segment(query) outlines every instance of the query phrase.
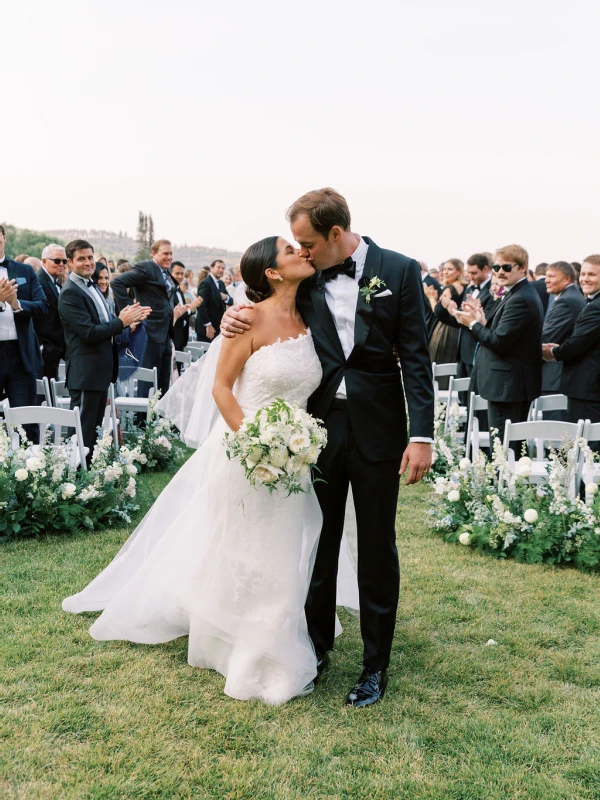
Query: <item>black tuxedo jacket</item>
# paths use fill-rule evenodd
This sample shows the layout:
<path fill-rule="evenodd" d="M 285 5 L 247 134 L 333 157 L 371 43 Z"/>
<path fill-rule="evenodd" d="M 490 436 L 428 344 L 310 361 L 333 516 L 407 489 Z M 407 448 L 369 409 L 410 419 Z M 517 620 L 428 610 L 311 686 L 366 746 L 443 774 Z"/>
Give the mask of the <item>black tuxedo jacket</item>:
<path fill-rule="evenodd" d="M 527 280 L 523 280 L 514 286 L 504 298 L 495 302 L 486 327 L 477 322 L 472 329 L 472 333 L 479 344 L 472 381 L 473 389 L 489 401 L 502 402 L 519 402 L 530 401 L 538 397 L 541 391 L 541 338 L 543 319 L 543 309 L 538 294 Z"/>
<path fill-rule="evenodd" d="M 218 289 L 212 275 L 208 275 L 199 285 L 197 295 L 203 298 L 203 302 L 196 311 L 196 329 L 199 335 L 204 336 L 204 329 L 210 322 L 218 335 L 221 321 L 227 306 L 233 305 L 233 300 L 228 294 L 224 283 L 220 279 Z M 226 294 L 228 298 L 225 302 L 221 296 L 221 293 Z"/>
<path fill-rule="evenodd" d="M 83 289 L 68 278 L 61 291 L 59 301 L 59 314 L 63 324 L 66 347 L 66 384 L 68 389 L 97 391 L 107 389 L 110 383 L 116 381 L 118 373 L 118 356 L 116 343 L 112 338 L 123 331 L 123 322 L 115 316 L 108 322 L 101 321 L 96 305 Z"/>
<path fill-rule="evenodd" d="M 173 324 L 173 341 L 176 350 L 181 351 L 187 346 L 189 339 L 190 318 L 191 314 L 186 311 Z M 178 305 L 180 300 L 185 306 L 186 302 L 185 294 L 178 286 L 173 295 L 173 309 Z"/>
<path fill-rule="evenodd" d="M 302 317 L 311 330 L 316 350 L 323 368 L 323 378 L 320 386 L 309 400 L 309 413 L 324 420 L 331 406 L 343 377 L 346 383 L 348 410 L 356 443 L 363 456 L 370 462 L 399 460 L 407 444 L 406 402 L 409 410 L 411 436 L 433 438 L 434 418 L 434 398 L 431 365 L 427 341 L 421 275 L 417 262 L 395 252 L 381 249 L 368 238 L 363 237 L 369 246 L 363 276 L 360 282 L 362 288 L 371 277 L 378 277 L 386 284 L 374 292 L 391 291 L 386 297 L 371 297 L 370 303 L 359 293 L 356 312 L 354 348 L 346 360 L 326 299 L 324 282 L 320 272 L 301 284 L 297 301 Z M 394 353 L 394 346 L 399 352 L 402 374 L 398 367 Z"/>
<path fill-rule="evenodd" d="M 138 263 L 129 271 L 114 277 L 110 284 L 113 291 L 115 301 L 116 313 L 131 303 L 131 299 L 125 290 L 133 286 L 136 300 L 143 306 L 149 306 L 153 309 L 146 321 L 147 340 L 163 344 L 173 333 L 173 296 L 176 286 L 168 270 L 164 270 L 152 260 Z M 168 286 L 163 277 L 163 273 L 167 280 Z"/>
<path fill-rule="evenodd" d="M 563 364 L 560 388 L 563 394 L 577 399 L 597 402 L 600 398 L 600 293 L 591 302 L 586 304 L 576 321 L 572 332 L 568 339 L 561 344 L 554 351 L 554 357 Z"/>
<path fill-rule="evenodd" d="M 17 280 L 17 298 L 21 306 L 22 310 L 14 314 L 14 318 L 19 348 L 24 370 L 29 374 L 34 373 L 43 365 L 39 344 L 34 327 L 34 322 L 48 313 L 48 304 L 36 273 L 31 266 L 7 259 L 1 264 L 6 267 L 8 280 Z"/>
<path fill-rule="evenodd" d="M 65 346 L 64 333 L 58 310 L 59 292 L 53 280 L 42 267 L 37 275 L 48 304 L 48 314 L 34 320 L 34 326 L 39 342 L 47 353 L 58 353 L 60 358 L 64 356 Z"/>
<path fill-rule="evenodd" d="M 539 279 L 531 282 L 531 285 L 538 295 L 542 304 L 544 315 L 545 315 L 548 308 L 549 300 L 549 295 L 547 291 L 546 286 L 545 279 Z"/>
<path fill-rule="evenodd" d="M 477 345 L 477 341 L 473 334 L 466 326 L 462 325 L 452 316 L 448 312 L 440 303 L 436 308 L 435 313 L 436 318 L 442 321 L 446 324 L 459 329 L 459 334 L 457 354 L 457 359 L 465 364 L 473 366 Z M 480 292 L 478 297 L 487 318 L 490 317 L 494 303 L 493 295 L 491 293 L 491 280 L 489 280 Z M 470 286 L 465 289 L 464 298 L 474 292 L 475 286 Z"/>
<path fill-rule="evenodd" d="M 586 304 L 585 299 L 574 283 L 565 289 L 557 299 L 552 304 L 545 320 L 542 333 L 542 343 L 553 343 L 560 344 L 569 338 L 574 328 L 576 321 Z M 551 361 L 542 363 L 542 391 L 547 392 L 560 392 L 562 365 L 559 361 Z M 600 386 L 598 394 L 600 395 Z"/>

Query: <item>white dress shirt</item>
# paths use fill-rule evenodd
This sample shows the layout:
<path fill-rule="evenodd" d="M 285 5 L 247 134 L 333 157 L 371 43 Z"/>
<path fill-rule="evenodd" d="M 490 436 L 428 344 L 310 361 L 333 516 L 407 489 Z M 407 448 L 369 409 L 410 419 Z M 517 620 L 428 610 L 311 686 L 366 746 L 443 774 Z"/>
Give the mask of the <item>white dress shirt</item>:
<path fill-rule="evenodd" d="M 14 312 L 11 306 L 7 301 L 1 304 L 5 308 L 0 313 L 0 341 L 13 341 L 18 339 L 16 327 L 14 320 Z M 0 263 L 0 278 L 8 279 L 7 260 Z"/>
<path fill-rule="evenodd" d="M 51 282 L 52 282 L 56 289 L 59 295 L 60 295 L 61 287 L 57 282 L 57 278 L 49 273 L 46 269 L 42 266 L 43 271 L 47 274 Z"/>
<path fill-rule="evenodd" d="M 359 282 L 363 275 L 368 249 L 368 245 L 361 237 L 358 245 L 351 257 L 355 263 L 356 269 L 354 280 L 347 275 L 341 274 L 325 283 L 325 296 L 328 308 L 331 313 L 339 338 L 345 358 L 348 359 L 354 347 L 355 324 L 357 304 L 359 292 Z M 347 399 L 346 380 L 342 379 L 336 393 L 336 399 Z M 411 437 L 410 441 L 432 443 L 432 439 L 421 437 Z"/>
<path fill-rule="evenodd" d="M 490 277 L 479 285 L 474 288 L 472 294 L 471 292 L 471 297 L 476 300 L 479 296 L 484 287 L 491 281 L 491 277 Z"/>

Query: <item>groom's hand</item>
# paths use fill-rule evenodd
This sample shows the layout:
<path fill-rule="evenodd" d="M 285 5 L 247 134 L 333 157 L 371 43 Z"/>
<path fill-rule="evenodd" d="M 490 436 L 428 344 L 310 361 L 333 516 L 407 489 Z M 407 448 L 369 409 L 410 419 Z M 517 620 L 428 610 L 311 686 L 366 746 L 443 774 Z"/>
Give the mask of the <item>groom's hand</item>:
<path fill-rule="evenodd" d="M 430 469 L 432 460 L 432 447 L 430 443 L 416 442 L 409 443 L 404 453 L 399 474 L 403 475 L 409 466 L 409 470 L 406 485 L 420 482 Z"/>
<path fill-rule="evenodd" d="M 251 320 L 243 313 L 243 309 L 253 307 L 252 303 L 245 303 L 241 304 L 236 304 L 226 311 L 222 319 L 220 328 L 222 335 L 228 338 L 233 338 L 237 334 L 243 334 L 246 330 L 250 330 L 251 324 Z"/>

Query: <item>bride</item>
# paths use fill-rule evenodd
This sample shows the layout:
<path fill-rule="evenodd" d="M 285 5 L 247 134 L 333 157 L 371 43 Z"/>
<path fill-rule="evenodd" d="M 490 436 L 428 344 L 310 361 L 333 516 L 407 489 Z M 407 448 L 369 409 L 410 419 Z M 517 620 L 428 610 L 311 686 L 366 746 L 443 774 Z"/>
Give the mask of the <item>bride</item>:
<path fill-rule="evenodd" d="M 304 407 L 321 380 L 322 370 L 310 336 L 295 306 L 298 285 L 315 271 L 284 238 L 270 237 L 250 246 L 242 258 L 241 269 L 249 299 L 253 300 L 251 335 L 217 339 L 201 362 L 199 385 L 210 384 L 219 417 L 209 396 L 202 404 L 195 400 L 185 438 L 199 447 L 169 483 L 113 562 L 81 592 L 64 600 L 63 608 L 72 613 L 103 610 L 89 631 L 96 640 L 123 640 L 151 644 L 189 635 L 188 658 L 190 665 L 217 670 L 226 678 L 225 693 L 239 700 L 257 698 L 275 705 L 311 691 L 317 671 L 315 651 L 308 634 L 304 610 L 322 519 L 315 493 L 286 496 L 277 489 L 271 496 L 265 486 L 251 488 L 238 461 L 228 461 L 223 441 L 226 430 L 237 430 L 244 419 L 277 398 Z M 181 378 L 160 403 L 169 406 L 169 396 L 178 397 L 185 382 Z"/>

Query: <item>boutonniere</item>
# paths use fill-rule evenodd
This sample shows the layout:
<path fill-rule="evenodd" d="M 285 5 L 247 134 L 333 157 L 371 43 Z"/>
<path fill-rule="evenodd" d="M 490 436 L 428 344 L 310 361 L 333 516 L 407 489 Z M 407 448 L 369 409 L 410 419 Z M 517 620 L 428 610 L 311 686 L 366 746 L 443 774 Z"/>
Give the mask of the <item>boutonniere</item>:
<path fill-rule="evenodd" d="M 360 288 L 360 294 L 364 297 L 367 304 L 370 304 L 372 295 L 381 288 L 385 288 L 386 284 L 383 280 L 376 276 L 374 276 L 368 280 L 362 288 Z"/>

